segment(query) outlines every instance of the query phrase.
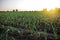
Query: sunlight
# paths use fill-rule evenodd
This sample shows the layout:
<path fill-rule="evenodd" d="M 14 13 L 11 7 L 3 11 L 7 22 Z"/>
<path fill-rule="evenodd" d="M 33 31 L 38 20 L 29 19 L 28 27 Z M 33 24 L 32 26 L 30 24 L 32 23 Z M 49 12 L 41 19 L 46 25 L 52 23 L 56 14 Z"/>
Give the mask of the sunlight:
<path fill-rule="evenodd" d="M 54 10 L 55 6 L 54 8 L 48 7 L 47 6 L 47 11 Z"/>
<path fill-rule="evenodd" d="M 24 0 L 21 4 L 23 5 L 19 6 L 23 9 L 30 10 L 42 10 L 43 8 L 47 8 L 48 12 L 50 9 L 56 8 L 54 7 L 57 7 L 57 0 Z M 26 5 L 26 6 L 25 7 L 25 5 Z"/>

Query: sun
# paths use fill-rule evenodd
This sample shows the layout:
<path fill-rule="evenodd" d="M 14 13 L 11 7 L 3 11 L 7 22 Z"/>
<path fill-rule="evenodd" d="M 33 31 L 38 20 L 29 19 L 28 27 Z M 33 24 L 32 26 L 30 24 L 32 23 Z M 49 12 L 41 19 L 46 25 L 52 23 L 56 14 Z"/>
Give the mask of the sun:
<path fill-rule="evenodd" d="M 45 9 L 46 7 L 48 12 L 50 10 L 56 8 L 56 6 L 52 4 L 52 5 L 48 4 L 50 5 L 46 5 Z"/>
<path fill-rule="evenodd" d="M 43 2 L 42 4 L 43 6 L 41 7 L 47 8 L 48 11 L 57 7 L 57 3 L 56 0 L 46 0 L 43 5 Z"/>
<path fill-rule="evenodd" d="M 47 11 L 49 11 L 53 8 L 47 8 Z"/>
<path fill-rule="evenodd" d="M 47 7 L 47 11 L 49 11 L 55 8 L 56 7 Z"/>

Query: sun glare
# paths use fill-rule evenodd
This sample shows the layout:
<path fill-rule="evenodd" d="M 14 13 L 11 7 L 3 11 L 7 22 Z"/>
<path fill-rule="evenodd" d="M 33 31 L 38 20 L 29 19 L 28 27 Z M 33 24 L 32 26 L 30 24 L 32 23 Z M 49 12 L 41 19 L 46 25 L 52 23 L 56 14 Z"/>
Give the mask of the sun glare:
<path fill-rule="evenodd" d="M 42 5 L 45 5 L 41 7 L 47 8 L 48 11 L 57 7 L 60 7 L 56 5 L 58 4 L 57 1 L 58 0 L 46 0 L 44 4 L 42 2 Z"/>
<path fill-rule="evenodd" d="M 56 8 L 54 7 L 57 7 L 57 0 L 24 0 L 21 4 L 21 6 L 19 6 L 23 9 L 30 10 L 42 10 L 43 8 L 47 8 L 48 12 L 50 9 Z"/>

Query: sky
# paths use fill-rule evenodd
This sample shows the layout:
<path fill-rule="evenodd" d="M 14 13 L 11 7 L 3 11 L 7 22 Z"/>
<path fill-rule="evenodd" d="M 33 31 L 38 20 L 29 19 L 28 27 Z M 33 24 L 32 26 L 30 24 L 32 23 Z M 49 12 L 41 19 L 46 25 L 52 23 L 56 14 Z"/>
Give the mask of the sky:
<path fill-rule="evenodd" d="M 42 10 L 43 8 L 47 8 L 49 10 L 53 8 L 58 7 L 60 8 L 60 0 L 0 0 L 0 11 L 3 11 L 16 9 L 25 11 L 25 10 L 29 11 L 27 10 Z"/>

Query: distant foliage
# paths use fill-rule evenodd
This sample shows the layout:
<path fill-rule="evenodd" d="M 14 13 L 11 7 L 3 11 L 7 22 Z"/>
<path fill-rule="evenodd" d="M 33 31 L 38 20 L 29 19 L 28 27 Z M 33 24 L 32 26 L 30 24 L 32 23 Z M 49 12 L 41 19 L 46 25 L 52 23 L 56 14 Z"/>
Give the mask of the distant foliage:
<path fill-rule="evenodd" d="M 12 11 L 15 12 L 15 10 Z"/>
<path fill-rule="evenodd" d="M 16 13 L 18 10 L 19 9 L 16 9 Z"/>

